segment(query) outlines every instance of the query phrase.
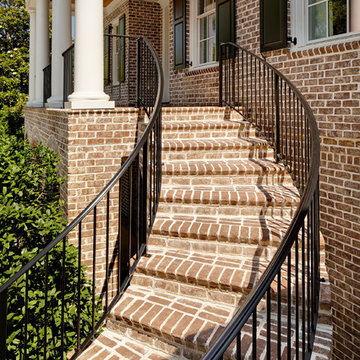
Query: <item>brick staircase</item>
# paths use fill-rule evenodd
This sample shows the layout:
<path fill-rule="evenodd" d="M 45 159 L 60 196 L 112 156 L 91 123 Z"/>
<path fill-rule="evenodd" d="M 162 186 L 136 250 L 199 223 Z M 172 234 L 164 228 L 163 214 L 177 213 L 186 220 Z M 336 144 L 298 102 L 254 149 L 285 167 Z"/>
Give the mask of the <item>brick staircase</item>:
<path fill-rule="evenodd" d="M 214 341 L 231 318 L 237 306 L 249 292 L 269 263 L 285 233 L 299 203 L 298 191 L 283 166 L 275 163 L 273 151 L 264 140 L 258 137 L 254 128 L 236 113 L 223 108 L 163 108 L 163 177 L 161 198 L 156 221 L 149 239 L 147 255 L 141 259 L 129 287 L 107 320 L 106 329 L 79 358 L 86 359 L 198 359 Z M 321 311 L 313 359 L 330 359 L 331 329 L 329 324 L 329 306 L 328 283 L 324 282 L 322 290 Z M 266 318 L 258 318 L 259 338 L 266 325 Z M 251 347 L 251 336 L 245 332 L 243 336 L 243 344 L 248 342 Z M 322 249 L 322 276 L 327 279 Z M 247 358 L 248 349 L 243 346 L 243 358 Z M 262 347 L 259 344 L 258 351 L 262 360 Z M 231 358 L 234 347 L 226 354 Z M 286 294 L 286 282 L 281 289 Z M 287 322 L 284 316 L 284 331 Z"/>

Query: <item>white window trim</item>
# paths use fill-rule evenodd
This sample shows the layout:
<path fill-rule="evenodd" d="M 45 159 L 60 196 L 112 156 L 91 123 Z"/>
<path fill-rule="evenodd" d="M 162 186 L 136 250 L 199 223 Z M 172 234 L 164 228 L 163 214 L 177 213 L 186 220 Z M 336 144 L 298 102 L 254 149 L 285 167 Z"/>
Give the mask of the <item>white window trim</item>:
<path fill-rule="evenodd" d="M 201 64 L 200 61 L 200 47 L 198 46 L 199 32 L 200 31 L 199 26 L 197 11 L 198 7 L 198 2 L 199 1 L 195 0 L 190 2 L 190 34 L 189 38 L 190 44 L 189 49 L 190 61 L 192 64 L 189 71 L 197 70 L 201 70 L 211 68 L 218 66 L 218 61 L 214 61 Z M 213 10 L 205 13 L 200 16 L 206 16 L 213 12 Z"/>
<path fill-rule="evenodd" d="M 292 0 L 291 3 L 291 33 L 293 37 L 297 37 L 297 45 L 291 45 L 291 51 L 294 52 L 301 50 L 307 50 L 317 48 L 323 46 L 342 44 L 346 42 L 360 40 L 360 32 L 348 32 L 344 34 L 337 35 L 320 39 L 312 40 L 308 40 L 309 33 L 309 21 L 307 12 L 308 10 L 308 0 Z"/>

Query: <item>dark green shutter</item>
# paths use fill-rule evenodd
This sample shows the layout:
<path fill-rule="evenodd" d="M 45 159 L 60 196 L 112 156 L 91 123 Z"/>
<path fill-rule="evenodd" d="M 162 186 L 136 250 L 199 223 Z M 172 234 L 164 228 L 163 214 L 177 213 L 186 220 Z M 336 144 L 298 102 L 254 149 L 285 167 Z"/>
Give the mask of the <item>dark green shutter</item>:
<path fill-rule="evenodd" d="M 220 43 L 232 42 L 235 43 L 235 0 L 217 0 L 216 5 L 216 38 L 217 60 L 219 57 Z"/>
<path fill-rule="evenodd" d="M 174 69 L 181 69 L 186 67 L 186 0 L 173 0 L 174 12 L 174 23 L 173 27 L 174 45 Z"/>
<path fill-rule="evenodd" d="M 110 56 L 109 51 L 110 53 L 110 38 L 111 37 L 105 36 L 104 43 L 104 84 L 107 85 L 110 83 Z M 109 26 L 105 28 L 105 34 L 109 34 L 111 31 L 111 27 Z"/>
<path fill-rule="evenodd" d="M 124 82 L 125 80 L 125 40 L 124 38 L 120 38 L 119 42 L 118 63 L 118 76 L 119 82 Z M 121 35 L 125 35 L 125 15 L 123 15 L 119 20 L 118 34 Z"/>
<path fill-rule="evenodd" d="M 260 0 L 260 50 L 261 52 L 283 48 L 287 47 L 287 0 Z"/>

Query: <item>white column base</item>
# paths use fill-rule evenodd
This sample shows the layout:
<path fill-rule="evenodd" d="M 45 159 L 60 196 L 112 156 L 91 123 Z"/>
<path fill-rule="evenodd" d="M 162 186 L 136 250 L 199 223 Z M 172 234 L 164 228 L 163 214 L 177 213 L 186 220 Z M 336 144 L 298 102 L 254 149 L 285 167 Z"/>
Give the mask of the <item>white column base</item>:
<path fill-rule="evenodd" d="M 99 100 L 76 100 L 72 101 L 66 102 L 64 108 L 67 109 L 104 109 L 115 108 L 115 102 L 113 101 Z"/>
<path fill-rule="evenodd" d="M 48 108 L 63 108 L 64 106 L 63 98 L 61 97 L 53 97 L 53 96 L 48 99 L 46 104 L 44 105 Z"/>
<path fill-rule="evenodd" d="M 42 99 L 40 100 L 35 100 L 31 102 L 31 107 L 38 108 L 43 108 L 44 106 L 43 100 Z"/>
<path fill-rule="evenodd" d="M 115 101 L 109 101 L 109 96 L 103 92 L 98 93 L 92 92 L 75 92 L 68 97 L 68 102 L 65 103 L 65 109 L 98 109 L 115 108 Z"/>

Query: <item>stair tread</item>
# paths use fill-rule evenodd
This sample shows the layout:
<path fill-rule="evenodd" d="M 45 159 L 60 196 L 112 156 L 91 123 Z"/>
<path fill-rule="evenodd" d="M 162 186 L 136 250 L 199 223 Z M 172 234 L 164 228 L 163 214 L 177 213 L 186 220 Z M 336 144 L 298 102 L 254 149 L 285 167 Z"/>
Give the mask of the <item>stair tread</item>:
<path fill-rule="evenodd" d="M 177 139 L 167 139 L 163 140 L 162 147 L 163 151 L 176 151 L 199 150 L 222 150 L 226 149 L 231 150 L 241 149 L 264 148 L 270 148 L 266 140 L 257 138 L 207 138 L 203 139 L 185 139 L 181 140 Z"/>
<path fill-rule="evenodd" d="M 217 121 L 215 120 L 211 121 L 200 120 L 196 121 L 186 121 L 188 122 L 180 121 L 164 122 L 162 125 L 162 131 L 181 130 L 187 130 L 194 129 L 203 130 L 226 129 L 238 129 L 245 126 L 246 127 L 251 128 L 250 124 L 244 120 L 236 121 Z"/>
<path fill-rule="evenodd" d="M 299 196 L 295 187 L 282 185 L 256 185 L 211 186 L 198 185 L 190 186 L 163 186 L 160 200 L 167 203 L 174 203 L 212 205 L 257 205 L 272 204 L 278 206 L 295 205 L 299 203 Z"/>
<path fill-rule="evenodd" d="M 219 306 L 202 299 L 195 299 L 183 296 L 179 296 L 160 290 L 130 285 L 112 312 L 112 317 L 131 326 L 139 329 L 145 332 L 160 336 L 174 343 L 181 345 L 189 345 L 200 350 L 208 347 L 212 340 L 214 341 L 221 331 L 231 318 L 235 310 L 234 306 L 223 305 Z"/>
<path fill-rule="evenodd" d="M 284 167 L 272 160 L 266 159 L 240 159 L 218 160 L 192 160 L 186 161 L 182 160 L 166 162 L 163 166 L 163 175 L 227 175 L 252 174 L 259 174 L 267 172 L 285 174 L 286 171 Z"/>
<path fill-rule="evenodd" d="M 148 253 L 151 257 L 143 257 L 140 261 L 137 267 L 137 272 L 143 274 L 181 281 L 193 284 L 237 292 L 246 293 L 250 290 L 266 268 L 270 260 L 263 257 L 229 257 L 212 254 L 203 254 L 190 252 L 182 250 L 171 250 L 157 251 L 152 254 L 151 249 Z"/>
<path fill-rule="evenodd" d="M 93 360 L 102 360 L 106 359 L 117 360 L 125 359 L 140 360 L 162 360 L 173 359 L 173 354 L 167 354 L 158 350 L 154 350 L 142 342 L 122 336 L 106 328 L 78 358 L 80 360 L 87 360 L 91 358 Z"/>
<path fill-rule="evenodd" d="M 112 311 L 111 316 L 114 320 L 136 329 L 141 332 L 164 339 L 176 346 L 189 348 L 202 353 L 208 349 L 214 342 L 231 319 L 238 306 L 218 305 L 208 300 L 196 299 L 187 296 L 171 294 L 164 290 L 155 289 L 133 285 L 130 286 Z M 259 332 L 266 332 L 267 319 L 266 314 L 263 310 L 258 309 L 257 319 Z M 249 347 L 251 347 L 252 322 L 251 317 L 242 329 L 243 336 L 242 341 L 247 343 L 245 338 L 249 338 Z M 331 327 L 321 324 L 321 333 L 322 341 L 331 342 Z M 287 329 L 287 319 L 284 315 L 281 319 L 281 331 L 286 337 Z M 277 326 L 277 312 L 272 312 L 271 317 L 271 326 Z M 227 355 L 234 355 L 236 349 L 233 343 L 227 351 Z M 265 349 L 265 342 L 258 344 L 259 353 Z M 291 326 L 294 332 L 295 320 L 292 317 Z M 189 353 L 189 357 L 180 356 L 182 359 L 191 358 L 196 358 Z M 286 302 L 281 312 L 286 313 Z M 249 348 L 245 347 L 243 357 Z M 287 351 L 284 349 L 284 356 Z"/>
<path fill-rule="evenodd" d="M 263 244 L 278 245 L 285 234 L 292 219 L 259 216 L 257 217 L 237 217 L 231 218 L 196 216 L 175 215 L 171 217 L 164 214 L 158 213 L 157 218 L 154 224 L 152 233 L 155 235 L 167 235 L 188 238 L 198 239 L 215 240 L 236 243 Z"/>

